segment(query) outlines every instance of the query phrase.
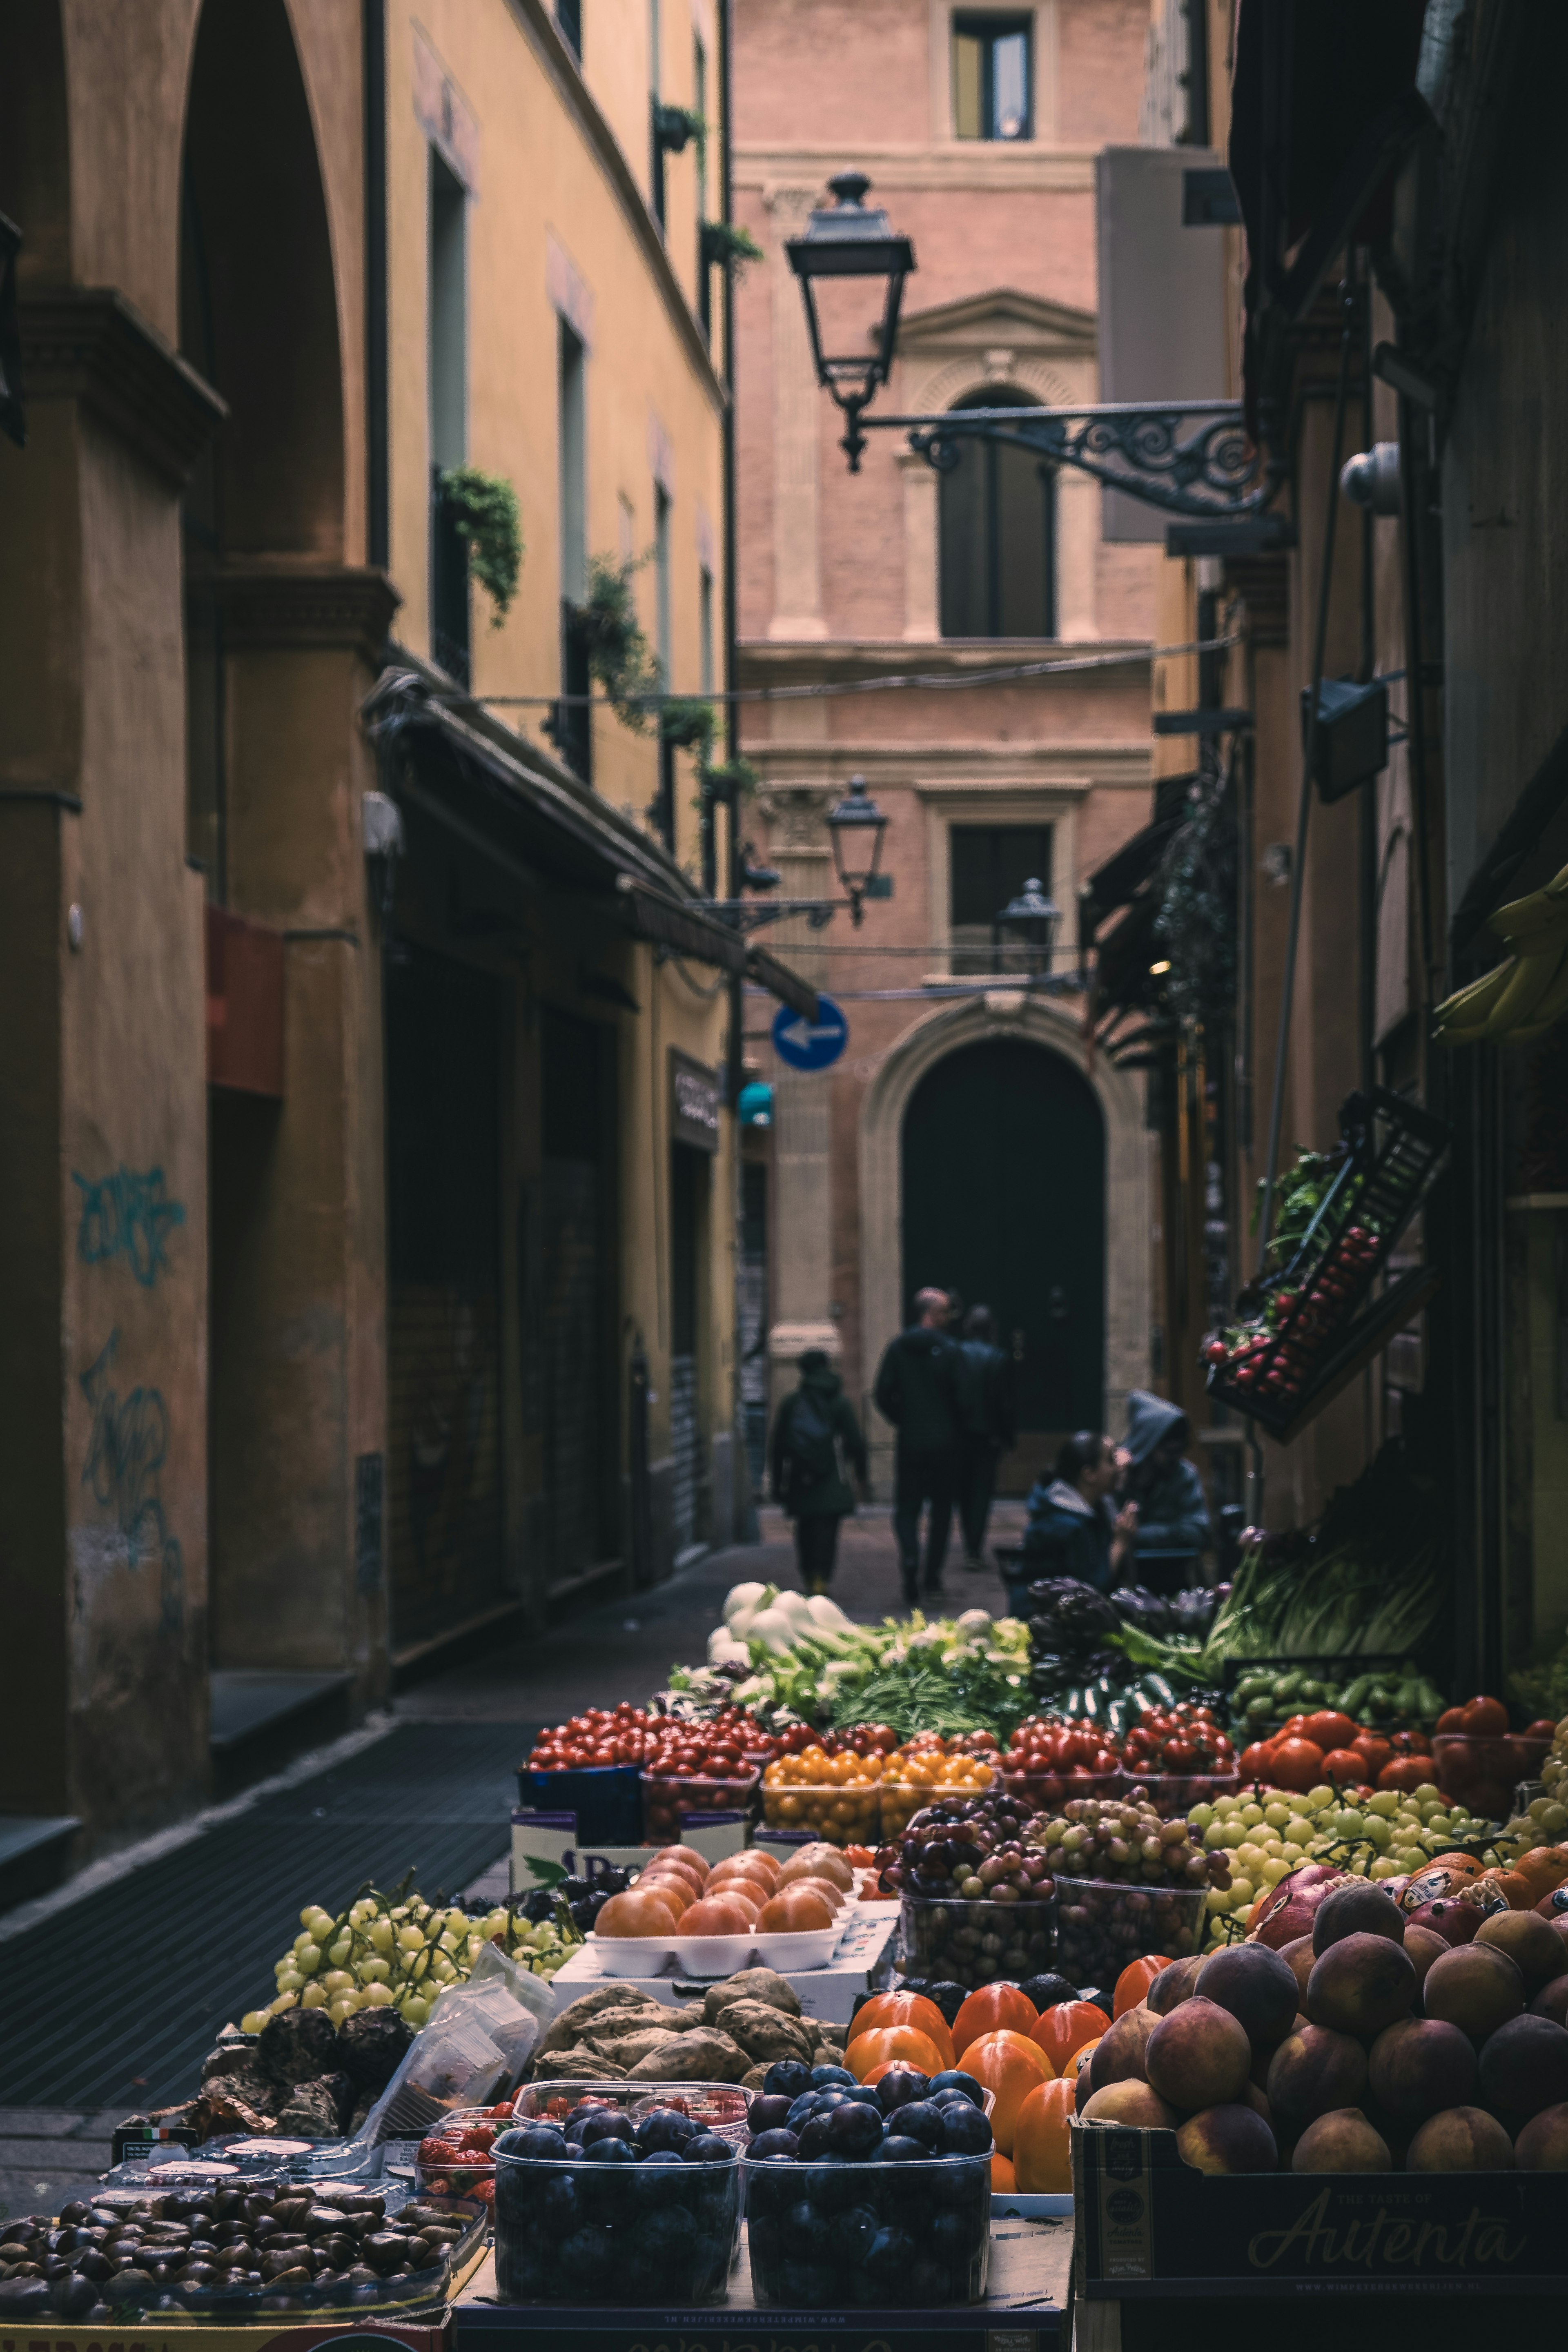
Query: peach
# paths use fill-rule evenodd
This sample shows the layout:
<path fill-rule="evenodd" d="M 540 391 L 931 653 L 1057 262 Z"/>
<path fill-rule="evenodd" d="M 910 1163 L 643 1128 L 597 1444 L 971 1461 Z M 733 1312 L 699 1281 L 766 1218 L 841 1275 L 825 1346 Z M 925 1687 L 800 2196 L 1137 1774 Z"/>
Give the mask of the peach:
<path fill-rule="evenodd" d="M 1179 2109 L 1194 2110 L 1236 2102 L 1250 2073 L 1253 2053 L 1244 2027 L 1227 2010 L 1198 1992 L 1157 2021 L 1144 2049 L 1144 2072 L 1151 2085 Z"/>

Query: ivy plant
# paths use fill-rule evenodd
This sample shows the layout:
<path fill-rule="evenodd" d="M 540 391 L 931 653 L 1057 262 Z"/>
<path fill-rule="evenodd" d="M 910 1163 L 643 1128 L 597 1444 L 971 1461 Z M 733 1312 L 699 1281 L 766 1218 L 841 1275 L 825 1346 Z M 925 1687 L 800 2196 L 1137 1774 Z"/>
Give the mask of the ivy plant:
<path fill-rule="evenodd" d="M 490 626 L 500 629 L 515 593 L 523 554 L 520 504 L 510 478 L 466 463 L 445 470 L 440 477 L 441 489 L 450 507 L 454 527 L 467 546 L 470 572 L 490 598 L 494 608 Z"/>
<path fill-rule="evenodd" d="M 677 749 L 698 751 L 700 767 L 707 772 L 707 758 L 718 730 L 718 716 L 710 703 L 700 699 L 672 698 L 665 703 L 660 713 L 660 740 Z"/>
<path fill-rule="evenodd" d="M 762 248 L 743 226 L 723 221 L 704 221 L 700 232 L 700 251 L 702 263 L 705 268 L 721 267 L 735 280 L 742 277 L 747 266 L 764 257 Z"/>
<path fill-rule="evenodd" d="M 680 153 L 693 139 L 700 148 L 706 141 L 708 126 L 702 116 L 682 106 L 656 102 L 654 110 L 656 136 L 659 146 L 668 152 Z"/>
<path fill-rule="evenodd" d="M 664 682 L 661 667 L 648 645 L 637 613 L 631 580 L 645 558 L 620 562 L 600 555 L 589 558 L 587 598 L 578 615 L 590 674 L 601 685 L 622 723 L 639 734 L 647 728 L 649 703 L 662 693 Z"/>

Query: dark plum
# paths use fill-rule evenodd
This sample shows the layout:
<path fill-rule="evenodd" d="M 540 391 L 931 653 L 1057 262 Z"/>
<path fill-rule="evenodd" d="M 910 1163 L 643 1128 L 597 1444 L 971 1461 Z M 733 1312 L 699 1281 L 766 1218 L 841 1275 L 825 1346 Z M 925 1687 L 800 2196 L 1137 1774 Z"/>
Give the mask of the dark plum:
<path fill-rule="evenodd" d="M 786 2100 L 795 2098 L 812 2086 L 812 2070 L 800 2061 L 780 2060 L 771 2064 L 763 2076 L 763 2096 L 783 2095 Z"/>
<path fill-rule="evenodd" d="M 833 2110 L 816 2112 L 804 2121 L 798 2131 L 799 2155 L 803 2161 L 817 2160 L 831 2154 L 835 2146 L 830 2131 Z"/>
<path fill-rule="evenodd" d="M 781 2095 L 760 2095 L 752 2100 L 748 2114 L 748 2127 L 753 2136 L 786 2126 L 793 2102 L 791 2098 Z"/>
<path fill-rule="evenodd" d="M 882 2105 L 879 2086 L 858 2085 L 846 2091 L 844 2096 L 847 2103 L 869 2105 L 881 2113 Z"/>
<path fill-rule="evenodd" d="M 965 2103 L 961 2105 L 956 2101 L 943 2110 L 942 2149 L 945 2154 L 980 2155 L 989 2153 L 994 2144 L 991 2125 L 982 2111 Z"/>
<path fill-rule="evenodd" d="M 630 2141 L 637 2137 L 637 2128 L 630 2117 L 620 2110 L 607 2110 L 587 2116 L 581 2128 L 580 2143 L 585 2152 L 605 2137 Z"/>
<path fill-rule="evenodd" d="M 568 2151 L 563 2134 L 557 2127 L 541 2124 L 531 2125 L 501 2132 L 493 2144 L 493 2153 L 521 2155 L 537 2158 L 563 2158 Z"/>
<path fill-rule="evenodd" d="M 929 2095 L 934 2101 L 942 2093 L 957 2092 L 976 2107 L 984 2108 L 984 2089 L 976 2079 L 960 2070 L 952 2069 L 940 2073 L 930 2079 Z"/>
<path fill-rule="evenodd" d="M 878 2153 L 879 2162 L 910 2162 L 929 2160 L 931 2151 L 921 2141 L 898 2133 L 890 2133 L 884 2139 Z"/>
<path fill-rule="evenodd" d="M 900 2109 L 897 2118 L 899 2136 L 918 2140 L 931 2155 L 941 2151 L 944 2146 L 944 2130 L 947 2109 L 930 2101 L 911 2102 Z"/>
<path fill-rule="evenodd" d="M 683 2161 L 688 2164 L 732 2163 L 737 2151 L 730 2143 L 714 2134 L 700 2132 L 687 2141 L 680 2152 Z"/>
<path fill-rule="evenodd" d="M 926 2098 L 931 2086 L 930 2079 L 918 2070 L 897 2068 L 884 2075 L 875 2087 L 876 2095 L 884 2112 L 889 2114 L 904 2105 Z"/>
<path fill-rule="evenodd" d="M 635 2137 L 639 2145 L 647 2149 L 679 2149 L 697 2134 L 699 2127 L 689 2116 L 672 2108 L 651 2108 L 638 2119 L 635 2127 Z"/>
<path fill-rule="evenodd" d="M 754 2160 L 795 2159 L 799 2153 L 799 2139 L 796 2134 L 784 2127 L 775 2127 L 758 2134 L 750 2143 L 746 2154 Z"/>
<path fill-rule="evenodd" d="M 852 2074 L 843 2066 L 825 2064 L 815 2067 L 809 2072 L 812 2087 L 820 2089 L 834 2088 L 852 2089 L 858 2087 Z"/>
<path fill-rule="evenodd" d="M 879 2221 L 876 2211 L 868 2204 L 859 2203 L 833 2217 L 827 2231 L 828 2243 L 833 2258 L 847 2269 L 861 2265 L 877 2235 Z"/>
<path fill-rule="evenodd" d="M 878 2107 L 847 2100 L 846 2105 L 831 2113 L 825 2126 L 828 2151 L 854 2161 L 872 2156 L 880 2145 L 884 2136 L 881 2117 Z"/>
<path fill-rule="evenodd" d="M 864 2258 L 867 2273 L 880 2285 L 897 2292 L 898 2286 L 912 2267 L 916 2255 L 914 2241 L 903 2228 L 883 2224 L 878 2231 Z"/>
<path fill-rule="evenodd" d="M 584 2145 L 582 2152 L 584 2160 L 601 2164 L 616 2165 L 636 2165 L 639 2154 L 633 2142 L 618 2136 L 606 2135 Z"/>

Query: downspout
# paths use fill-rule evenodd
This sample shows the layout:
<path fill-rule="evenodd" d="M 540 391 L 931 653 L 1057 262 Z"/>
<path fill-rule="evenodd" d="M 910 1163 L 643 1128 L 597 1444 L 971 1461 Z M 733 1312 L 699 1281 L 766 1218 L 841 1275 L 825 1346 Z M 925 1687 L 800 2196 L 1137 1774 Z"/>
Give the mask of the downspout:
<path fill-rule="evenodd" d="M 374 567 L 387 569 L 390 563 L 389 423 L 385 0 L 362 0 L 364 179 L 366 518 L 367 561 Z"/>

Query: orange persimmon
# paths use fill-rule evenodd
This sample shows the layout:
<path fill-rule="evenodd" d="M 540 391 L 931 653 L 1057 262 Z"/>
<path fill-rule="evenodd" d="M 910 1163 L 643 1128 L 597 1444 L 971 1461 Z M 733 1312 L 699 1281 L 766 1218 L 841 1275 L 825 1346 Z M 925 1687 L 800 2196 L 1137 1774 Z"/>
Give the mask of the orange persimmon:
<path fill-rule="evenodd" d="M 1014 2121 L 1013 2158 L 1016 2186 L 1023 2193 L 1071 2192 L 1069 2119 L 1075 2112 L 1076 2084 L 1068 2078 L 1058 2078 L 1031 2089 L 1021 2101 Z"/>
<path fill-rule="evenodd" d="M 996 2147 L 1009 2158 L 1013 2154 L 1015 2120 L 1025 2096 L 1038 2085 L 1052 2079 L 1054 2071 L 1048 2059 L 1035 2042 L 1015 2031 L 1004 2028 L 982 2035 L 967 2046 L 963 2057 L 963 2069 L 994 2095 L 994 2104 L 990 2119 Z"/>
<path fill-rule="evenodd" d="M 952 2045 L 960 2059 L 969 2044 L 979 2036 L 1007 2028 L 1027 2036 L 1040 2014 L 1035 2004 L 1014 1984 L 1000 1982 L 977 1988 L 968 1995 L 958 2011 L 952 2028 Z"/>

